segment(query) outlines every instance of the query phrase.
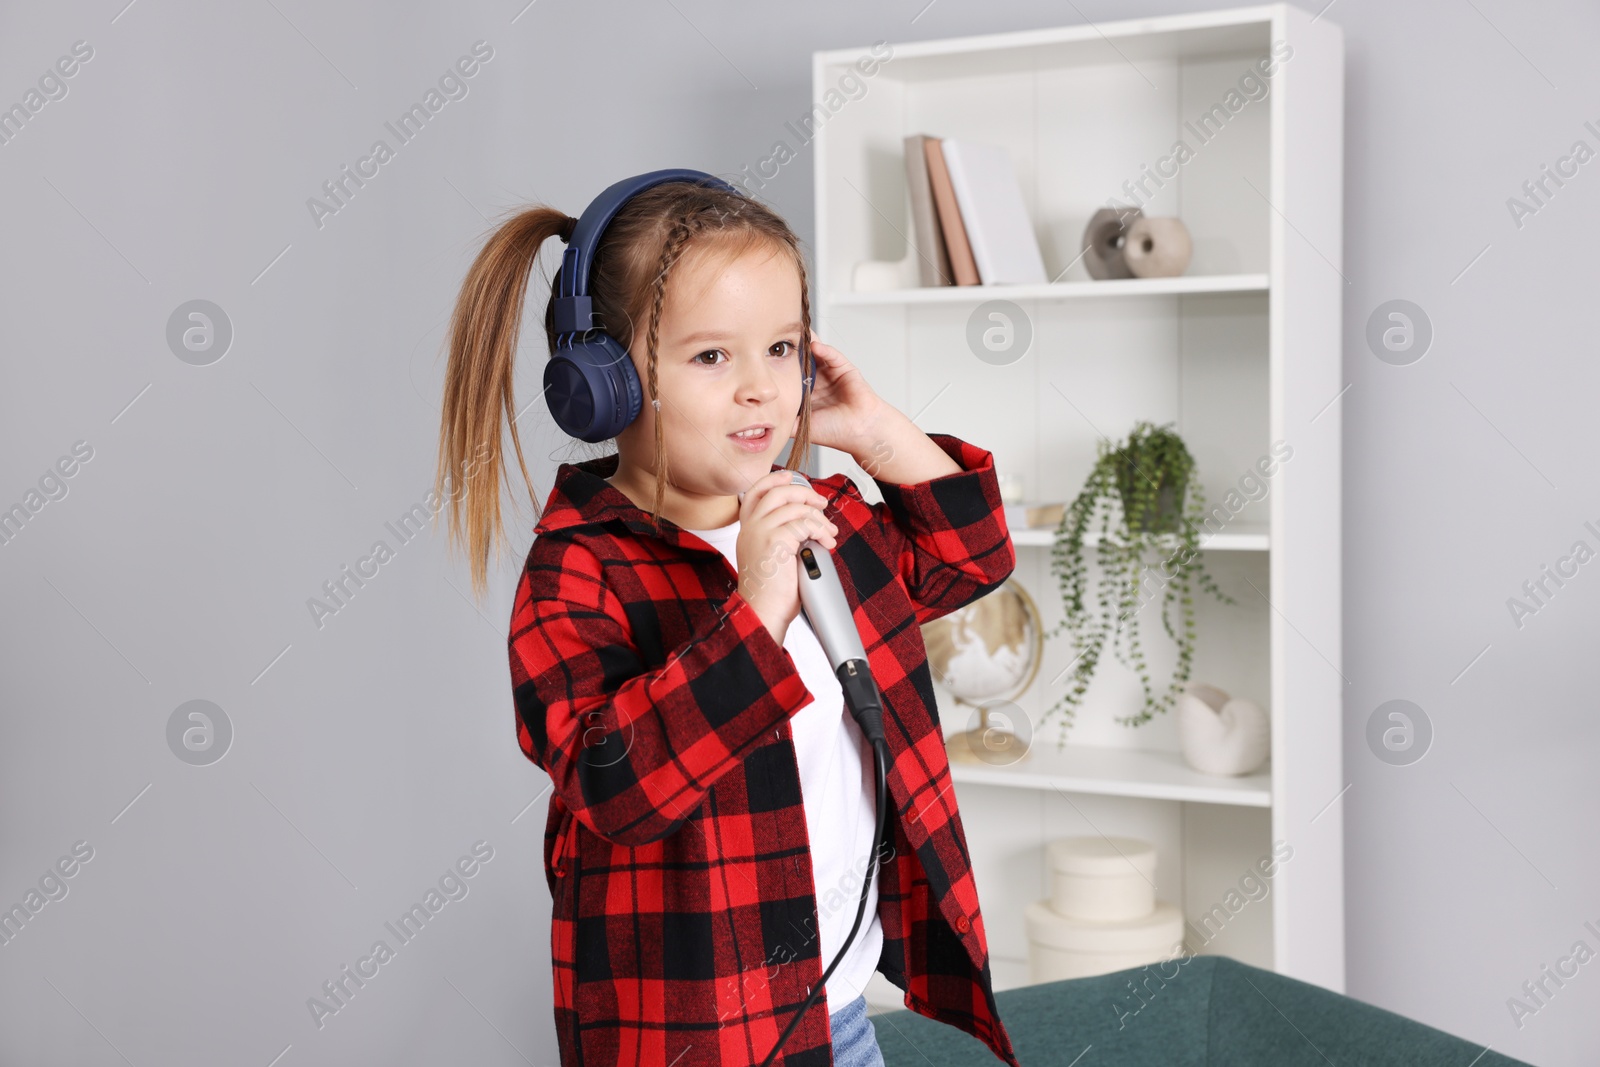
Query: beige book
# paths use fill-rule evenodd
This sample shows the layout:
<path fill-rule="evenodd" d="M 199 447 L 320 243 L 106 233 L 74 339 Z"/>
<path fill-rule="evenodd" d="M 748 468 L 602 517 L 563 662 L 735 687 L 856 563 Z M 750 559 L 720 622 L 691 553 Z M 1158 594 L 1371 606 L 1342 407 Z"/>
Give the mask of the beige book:
<path fill-rule="evenodd" d="M 977 285 L 982 283 L 967 237 L 959 208 L 944 159 L 939 139 L 930 137 L 924 143 L 929 179 L 956 285 Z"/>
<path fill-rule="evenodd" d="M 931 138 L 923 133 L 904 137 L 904 156 L 911 222 L 912 254 L 917 257 L 920 283 L 924 287 L 954 285 L 954 279 L 934 200 L 929 174 L 925 143 Z"/>

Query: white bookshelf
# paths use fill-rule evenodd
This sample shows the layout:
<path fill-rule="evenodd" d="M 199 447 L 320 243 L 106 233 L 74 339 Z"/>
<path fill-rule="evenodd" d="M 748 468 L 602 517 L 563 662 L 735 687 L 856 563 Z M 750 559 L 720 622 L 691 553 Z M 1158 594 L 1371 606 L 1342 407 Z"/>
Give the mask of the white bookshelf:
<path fill-rule="evenodd" d="M 1248 903 L 1199 951 L 1224 953 L 1340 992 L 1344 990 L 1340 555 L 1343 41 L 1333 20 L 1283 3 L 1202 13 L 931 41 L 897 42 L 860 91 L 819 121 L 814 145 L 816 223 L 813 309 L 819 336 L 844 351 L 878 391 L 926 430 L 952 433 L 992 450 L 1001 473 L 1021 476 L 1029 503 L 1068 502 L 1080 491 L 1102 436 L 1123 440 L 1138 419 L 1175 423 L 1195 457 L 1209 504 L 1235 489 L 1246 503 L 1220 532 L 1202 537 L 1203 562 L 1239 606 L 1222 605 L 1195 587 L 1197 641 L 1192 677 L 1268 707 L 1274 729 L 1269 764 L 1241 779 L 1201 775 L 1183 763 L 1170 714 L 1134 729 L 1116 722 L 1142 703 L 1138 678 L 1107 651 L 1061 750 L 1055 716 L 1037 732 L 1028 759 L 1008 767 L 956 764 L 953 770 L 1000 989 L 1029 981 L 1023 907 L 1049 894 L 1044 846 L 1053 837 L 1098 833 L 1143 837 L 1158 846 L 1157 894 L 1195 920 L 1226 896 L 1277 841 L 1294 847 L 1262 898 Z M 857 262 L 903 258 L 911 230 L 901 140 L 913 132 L 1003 144 L 1014 161 L 1051 284 L 851 291 Z M 1181 135 L 1195 151 L 1143 206 L 1145 215 L 1182 217 L 1195 242 L 1184 277 L 1092 281 L 1078 257 L 1088 217 L 1170 150 Z M 1030 351 L 1006 366 L 980 361 L 966 346 L 966 322 L 986 300 L 1012 301 L 1032 324 Z M 1028 588 L 1051 629 L 1063 615 L 1050 553 L 1054 529 L 1013 529 L 1018 581 Z M 1261 56 L 1274 56 L 1269 92 L 1246 101 L 1203 145 L 1183 125 L 1218 103 Z M 1036 681 L 1016 702 L 1035 724 L 1063 693 L 1072 654 L 1064 635 L 1049 639 Z M 823 102 L 871 46 L 814 53 L 814 99 Z M 1165 688 L 1176 652 L 1154 612 L 1141 629 L 1153 685 Z M 874 482 L 844 453 L 818 448 L 819 473 L 846 472 L 872 497 Z M 1245 476 L 1280 440 L 1294 449 L 1258 492 Z M 966 728 L 965 712 L 941 691 L 940 715 L 947 732 Z M 900 1008 L 900 994 L 879 977 L 867 993 L 876 1007 Z"/>

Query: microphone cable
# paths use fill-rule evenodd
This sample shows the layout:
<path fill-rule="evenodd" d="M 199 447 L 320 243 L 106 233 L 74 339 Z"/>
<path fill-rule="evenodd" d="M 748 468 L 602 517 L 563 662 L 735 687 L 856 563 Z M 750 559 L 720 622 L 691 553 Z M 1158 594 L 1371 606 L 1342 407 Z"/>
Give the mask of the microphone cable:
<path fill-rule="evenodd" d="M 806 576 L 801 579 L 801 595 L 806 616 L 831 662 L 839 662 L 835 672 L 847 707 L 873 750 L 875 771 L 876 821 L 869 861 L 853 925 L 840 949 L 801 1005 L 760 1067 L 769 1066 L 839 965 L 862 924 L 866 903 L 879 867 L 880 842 L 885 833 L 889 800 L 887 784 L 888 751 L 881 696 L 871 675 L 868 661 L 830 554 L 819 543 L 808 539 L 801 544 L 798 561 Z M 800 471 L 790 471 L 794 482 L 810 485 L 810 478 Z M 823 510 L 835 503 L 846 489 L 842 483 Z"/>

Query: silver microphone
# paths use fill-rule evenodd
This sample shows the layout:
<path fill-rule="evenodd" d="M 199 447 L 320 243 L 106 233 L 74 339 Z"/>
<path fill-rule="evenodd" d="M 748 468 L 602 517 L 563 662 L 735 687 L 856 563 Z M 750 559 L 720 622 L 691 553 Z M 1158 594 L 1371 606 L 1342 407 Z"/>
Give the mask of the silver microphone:
<path fill-rule="evenodd" d="M 884 741 L 881 698 L 871 677 L 865 650 L 831 553 L 817 541 L 808 538 L 801 543 L 797 559 L 800 598 L 803 612 L 816 635 L 844 691 L 845 701 L 869 741 Z M 802 472 L 792 471 L 792 483 L 811 487 L 810 479 Z"/>

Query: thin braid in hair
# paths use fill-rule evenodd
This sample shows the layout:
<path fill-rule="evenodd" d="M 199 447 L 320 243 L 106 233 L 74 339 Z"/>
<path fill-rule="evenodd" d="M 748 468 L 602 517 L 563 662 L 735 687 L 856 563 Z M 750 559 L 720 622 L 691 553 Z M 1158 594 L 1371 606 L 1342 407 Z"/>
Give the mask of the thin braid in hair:
<path fill-rule="evenodd" d="M 810 341 L 811 321 L 809 301 L 809 285 L 802 275 L 801 286 L 801 372 L 804 376 L 808 371 L 814 377 L 811 386 L 815 387 L 816 369 Z M 800 421 L 797 427 L 796 442 L 809 439 L 810 393 L 802 382 L 802 397 Z M 791 447 L 788 469 L 799 470 L 807 457 L 801 454 L 801 449 Z M 804 262 L 796 249 L 795 254 L 797 262 Z"/>
<path fill-rule="evenodd" d="M 655 411 L 656 482 L 652 517 L 659 533 L 660 516 L 668 474 L 662 414 L 660 410 L 657 378 L 659 326 L 664 306 L 666 282 L 668 274 L 682 254 L 689 239 L 698 228 L 685 218 L 675 222 L 664 243 L 660 264 L 654 283 L 653 299 L 648 331 L 647 364 L 648 389 Z"/>

